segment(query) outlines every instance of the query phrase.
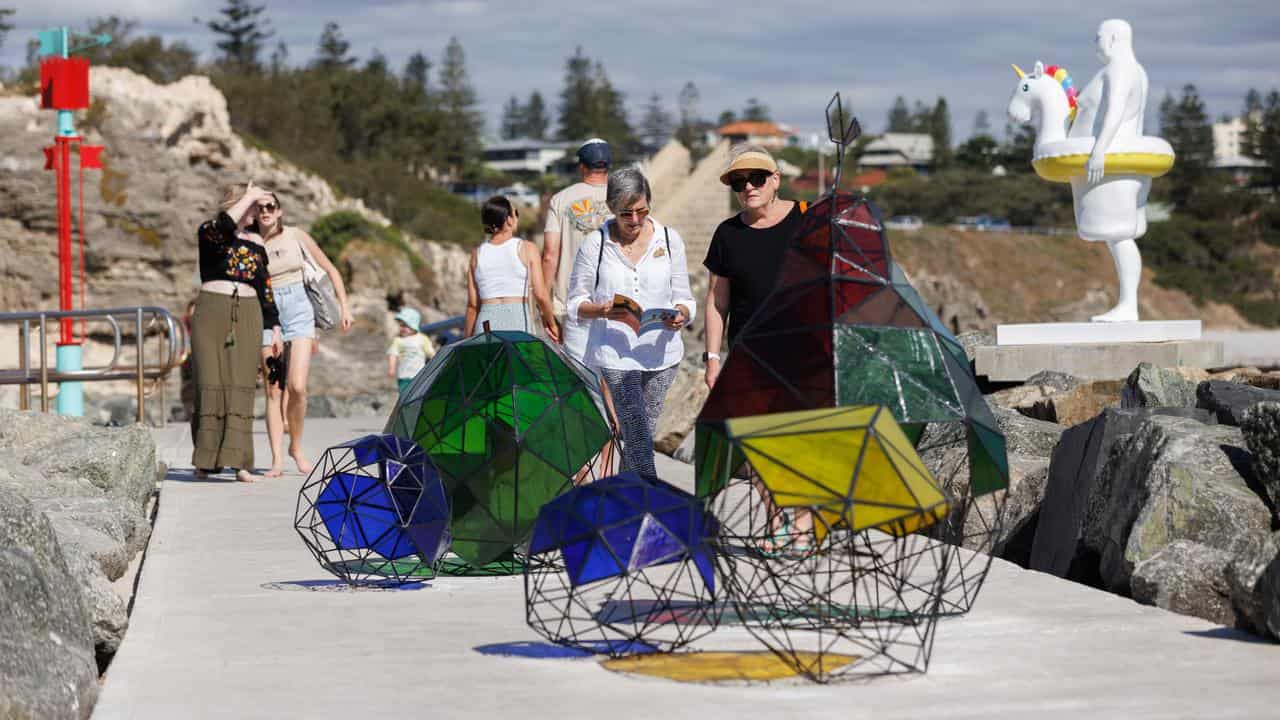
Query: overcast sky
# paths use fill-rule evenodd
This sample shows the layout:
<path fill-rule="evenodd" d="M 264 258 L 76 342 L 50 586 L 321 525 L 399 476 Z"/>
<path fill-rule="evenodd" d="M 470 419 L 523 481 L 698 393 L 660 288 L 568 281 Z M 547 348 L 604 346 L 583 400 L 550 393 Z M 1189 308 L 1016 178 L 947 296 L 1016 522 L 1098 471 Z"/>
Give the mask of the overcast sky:
<path fill-rule="evenodd" d="M 397 69 L 412 52 L 423 51 L 435 64 L 450 36 L 458 36 L 491 133 L 496 131 L 500 108 L 510 95 L 539 90 L 555 108 L 566 60 L 580 44 L 587 56 L 602 62 L 614 84 L 626 94 L 633 122 L 638 120 L 644 100 L 657 91 L 674 113 L 676 93 L 691 79 L 701 92 L 700 113 L 711 120 L 728 107 L 739 111 L 749 97 L 758 97 L 779 120 L 805 130 L 821 130 L 824 103 L 836 89 L 849 98 L 868 132 L 883 131 L 888 110 L 897 95 L 932 104 L 939 95 L 948 98 L 956 141 L 970 135 L 976 111 L 987 110 L 998 136 L 1004 127 L 1005 106 L 1015 81 L 1009 63 L 1029 68 L 1037 59 L 1067 67 L 1082 86 L 1098 68 L 1092 42 L 1099 21 L 1118 16 L 1133 23 L 1138 59 L 1145 65 L 1152 85 L 1151 112 L 1163 94 L 1193 82 L 1214 116 L 1238 113 L 1248 88 L 1280 89 L 1280 3 L 1275 0 L 1135 0 L 1054 2 L 885 0 L 877 2 L 791 0 L 769 3 L 644 0 L 623 4 L 554 0 L 445 0 L 410 2 L 391 0 L 261 0 L 294 65 L 310 59 L 325 21 L 338 21 L 358 58 L 380 49 Z M 23 61 L 25 39 L 38 29 L 63 24 L 82 28 L 87 18 L 111 14 L 138 20 L 142 32 L 188 43 L 209 59 L 213 38 L 195 19 L 215 17 L 222 0 L 0 0 L 0 6 L 15 6 L 14 29 L 0 52 L 3 64 L 13 67 Z"/>

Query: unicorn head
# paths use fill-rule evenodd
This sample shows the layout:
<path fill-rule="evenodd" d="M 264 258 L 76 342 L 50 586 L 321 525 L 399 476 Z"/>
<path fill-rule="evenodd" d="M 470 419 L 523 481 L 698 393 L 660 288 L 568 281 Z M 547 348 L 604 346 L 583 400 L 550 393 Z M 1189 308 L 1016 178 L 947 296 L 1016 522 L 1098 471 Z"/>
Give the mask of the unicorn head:
<path fill-rule="evenodd" d="M 1018 82 L 1013 91 L 1007 110 L 1010 120 L 1018 124 L 1032 123 L 1037 125 L 1037 145 L 1063 139 L 1076 113 L 1076 91 L 1073 80 L 1066 69 L 1051 65 L 1046 67 L 1038 60 L 1029 74 L 1016 65 L 1011 66 L 1018 77 Z"/>

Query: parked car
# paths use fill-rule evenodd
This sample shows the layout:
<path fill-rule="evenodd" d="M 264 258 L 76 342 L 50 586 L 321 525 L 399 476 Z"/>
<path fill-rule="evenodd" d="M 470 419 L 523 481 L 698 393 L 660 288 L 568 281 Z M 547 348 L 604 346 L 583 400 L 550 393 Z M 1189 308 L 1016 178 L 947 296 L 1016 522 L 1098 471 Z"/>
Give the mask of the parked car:
<path fill-rule="evenodd" d="M 913 232 L 923 228 L 923 222 L 920 217 L 911 215 L 899 215 L 892 217 L 885 221 L 884 226 L 889 229 Z"/>
<path fill-rule="evenodd" d="M 997 218 L 986 215 L 978 216 L 961 216 L 956 218 L 950 226 L 953 229 L 966 231 L 973 230 L 988 232 L 1008 232 L 1013 228 L 1006 218 Z"/>
<path fill-rule="evenodd" d="M 538 193 L 531 188 L 521 183 L 497 189 L 495 194 L 506 196 L 511 200 L 520 204 L 536 210 L 539 208 L 541 199 Z"/>

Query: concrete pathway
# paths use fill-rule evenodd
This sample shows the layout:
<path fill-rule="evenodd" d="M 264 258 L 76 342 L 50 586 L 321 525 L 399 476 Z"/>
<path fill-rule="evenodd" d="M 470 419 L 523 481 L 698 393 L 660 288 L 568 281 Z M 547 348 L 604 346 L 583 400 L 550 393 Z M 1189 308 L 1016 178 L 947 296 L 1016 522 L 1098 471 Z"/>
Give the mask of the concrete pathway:
<path fill-rule="evenodd" d="M 928 674 L 826 687 L 795 683 L 750 686 L 692 685 L 606 672 L 594 658 L 522 657 L 548 648 L 524 623 L 521 578 L 443 578 L 417 590 L 353 592 L 336 587 L 312 559 L 291 527 L 300 475 L 252 485 L 192 481 L 188 467 L 190 447 L 184 427 L 156 432 L 162 457 L 177 468 L 163 485 L 156 529 L 144 564 L 130 630 L 108 673 L 94 719 L 155 718 L 590 718 L 1005 718 L 1275 718 L 1280 710 L 1280 645 L 998 562 L 970 616 L 941 622 Z M 308 446 L 314 459 L 325 446 L 381 429 L 381 419 L 309 421 Z M 701 649 L 756 649 L 742 628 L 727 628 L 710 636 Z M 659 470 L 689 483 L 688 467 L 670 463 Z M 265 436 L 259 435 L 259 457 L 266 457 Z"/>

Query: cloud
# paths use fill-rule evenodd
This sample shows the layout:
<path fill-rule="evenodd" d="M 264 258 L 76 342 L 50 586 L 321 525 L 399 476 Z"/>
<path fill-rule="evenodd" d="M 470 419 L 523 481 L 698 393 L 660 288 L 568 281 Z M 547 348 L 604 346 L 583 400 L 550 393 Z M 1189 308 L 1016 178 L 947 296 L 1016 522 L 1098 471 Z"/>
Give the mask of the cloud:
<path fill-rule="evenodd" d="M 416 50 L 437 61 L 450 37 L 457 36 L 466 51 L 468 68 L 492 130 L 505 99 L 538 90 L 555 107 L 566 60 L 580 44 L 588 56 L 603 63 L 613 83 L 627 94 L 635 118 L 651 93 L 658 92 L 673 109 L 677 92 L 689 80 L 700 89 L 702 115 L 713 118 L 726 108 L 740 109 L 751 96 L 768 105 L 778 119 L 815 132 L 822 127 L 822 109 L 833 90 L 846 94 L 869 131 L 880 131 L 895 96 L 932 103 L 937 97 L 947 97 L 956 139 L 967 137 L 975 114 L 984 109 L 999 129 L 1012 84 L 1009 62 L 1028 65 L 1038 59 L 1068 67 L 1082 84 L 1098 69 L 1091 42 L 1099 20 L 1123 16 L 1134 24 L 1136 49 L 1149 74 L 1154 99 L 1187 83 L 1196 84 L 1214 116 L 1238 111 L 1246 89 L 1280 87 L 1280 3 L 1260 0 L 1208 3 L 1198 0 L 1125 0 L 1047 4 L 992 0 L 947 3 L 905 0 L 882 3 L 803 0 L 757 5 L 658 0 L 624 6 L 551 0 L 529 3 L 506 0 L 368 0 L 275 0 L 265 4 L 278 40 L 287 43 L 294 63 L 309 60 L 325 21 L 338 21 L 355 54 L 366 58 L 376 48 L 397 68 Z M 208 54 L 212 38 L 190 18 L 215 16 L 222 1 L 66 0 L 53 4 L 22 0 L 13 19 L 17 26 L 0 55 L 9 66 L 22 61 L 22 37 L 39 27 L 68 19 L 115 14 L 139 19 L 142 31 L 182 40 Z"/>

